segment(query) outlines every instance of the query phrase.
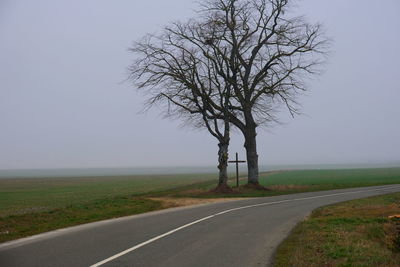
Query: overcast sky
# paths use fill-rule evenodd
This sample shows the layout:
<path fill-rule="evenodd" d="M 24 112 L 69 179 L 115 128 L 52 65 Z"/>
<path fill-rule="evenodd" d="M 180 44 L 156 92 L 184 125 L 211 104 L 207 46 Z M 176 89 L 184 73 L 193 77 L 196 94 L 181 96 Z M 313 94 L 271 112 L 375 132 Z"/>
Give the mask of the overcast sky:
<path fill-rule="evenodd" d="M 153 110 L 145 114 L 139 114 L 145 98 L 127 83 L 122 82 L 126 77 L 126 69 L 134 57 L 127 50 L 133 41 L 150 32 L 154 32 L 173 20 L 182 20 L 195 15 L 196 4 L 189 0 L 128 0 L 124 1 L 92 0 L 0 0 L 0 169 L 36 168 L 169 166 L 212 165 L 216 163 L 217 141 L 205 131 L 193 131 L 179 126 L 180 122 L 162 119 L 162 110 Z M 331 55 L 324 74 L 310 82 L 309 92 L 301 99 L 303 115 L 293 119 L 283 112 L 280 118 L 286 123 L 270 129 L 258 129 L 258 151 L 261 164 L 377 163 L 400 162 L 400 0 L 304 0 L 298 2 L 296 13 L 307 15 L 309 21 L 323 23 L 329 36 L 334 40 Z M 242 135 L 234 134 L 230 153 L 238 152 L 244 157 Z"/>

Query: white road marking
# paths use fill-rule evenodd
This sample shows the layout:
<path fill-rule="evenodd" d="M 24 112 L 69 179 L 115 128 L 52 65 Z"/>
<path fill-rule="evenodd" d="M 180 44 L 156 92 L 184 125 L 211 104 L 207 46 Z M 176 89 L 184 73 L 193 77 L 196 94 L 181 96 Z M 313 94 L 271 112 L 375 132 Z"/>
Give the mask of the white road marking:
<path fill-rule="evenodd" d="M 153 242 L 183 229 L 191 226 L 200 222 L 205 221 L 214 217 L 234 211 L 250 208 L 270 205 L 283 203 L 290 202 L 305 200 L 322 198 L 350 194 L 354 194 L 366 192 L 377 191 L 388 189 L 398 188 L 398 186 L 386 187 L 377 189 L 363 190 L 347 192 L 330 194 L 317 196 L 283 200 L 280 201 L 268 202 L 250 205 L 234 208 L 219 212 L 192 222 L 179 227 L 165 233 L 157 236 L 123 251 L 108 258 L 92 265 L 89 267 L 97 267 L 102 265 L 113 260 Z"/>

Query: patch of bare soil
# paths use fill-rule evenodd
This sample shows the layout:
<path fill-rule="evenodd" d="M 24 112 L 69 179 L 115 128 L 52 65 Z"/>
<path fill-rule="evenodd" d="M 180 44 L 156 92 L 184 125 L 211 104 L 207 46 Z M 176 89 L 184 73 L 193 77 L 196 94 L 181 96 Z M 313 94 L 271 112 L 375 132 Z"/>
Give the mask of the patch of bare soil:
<path fill-rule="evenodd" d="M 209 198 L 205 199 L 195 198 L 183 198 L 163 197 L 151 197 L 153 198 L 149 198 L 149 199 L 157 201 L 161 201 L 163 208 L 168 208 L 184 206 L 188 206 L 200 204 L 211 203 L 223 202 L 236 200 L 247 199 L 245 198 Z"/>
<path fill-rule="evenodd" d="M 245 190 L 249 190 L 266 191 L 271 191 L 270 189 L 266 187 L 259 184 L 245 184 L 247 185 L 240 186 L 239 190 L 243 189 Z"/>
<path fill-rule="evenodd" d="M 237 193 L 237 191 L 236 191 L 229 186 L 225 184 L 221 184 L 219 185 L 214 189 L 210 192 L 214 193 L 231 194 Z"/>

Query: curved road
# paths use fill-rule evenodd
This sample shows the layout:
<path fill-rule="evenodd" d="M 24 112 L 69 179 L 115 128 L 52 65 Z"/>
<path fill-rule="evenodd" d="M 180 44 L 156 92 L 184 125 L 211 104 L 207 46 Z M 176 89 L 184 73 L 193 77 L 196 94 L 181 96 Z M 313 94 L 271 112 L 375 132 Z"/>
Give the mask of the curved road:
<path fill-rule="evenodd" d="M 230 266 L 269 266 L 275 249 L 297 223 L 303 219 L 314 209 L 321 206 L 348 200 L 400 191 L 400 185 L 381 186 L 314 192 L 243 200 L 172 209 L 99 222 L 68 228 L 2 244 L 0 244 L 0 266 L 157 266 Z"/>

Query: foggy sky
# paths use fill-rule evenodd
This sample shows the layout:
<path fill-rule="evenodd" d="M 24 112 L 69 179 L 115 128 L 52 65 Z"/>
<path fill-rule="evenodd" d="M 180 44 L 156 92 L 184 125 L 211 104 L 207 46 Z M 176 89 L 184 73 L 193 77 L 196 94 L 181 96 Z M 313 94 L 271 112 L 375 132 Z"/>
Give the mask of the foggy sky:
<path fill-rule="evenodd" d="M 196 4 L 190 0 L 108 1 L 104 0 L 72 1 L 50 0 L 0 0 L 0 169 L 35 168 L 169 166 L 216 165 L 217 141 L 205 131 L 195 131 L 180 127 L 180 122 L 162 119 L 162 110 L 152 110 L 145 114 L 139 114 L 145 97 L 123 80 L 127 77 L 127 68 L 134 58 L 127 50 L 133 41 L 150 32 L 155 32 L 172 20 L 182 20 L 195 15 Z M 309 82 L 310 91 L 299 100 L 304 114 L 293 119 L 284 111 L 280 116 L 284 124 L 268 129 L 258 129 L 258 151 L 261 164 L 373 163 L 400 162 L 400 52 L 400 2 L 396 0 L 375 1 L 371 0 L 299 0 L 296 13 L 305 15 L 310 22 L 323 22 L 328 36 L 333 39 L 332 51 L 324 74 Z M 243 137 L 237 132 L 232 138 L 231 155 L 237 152 L 244 158 Z"/>

